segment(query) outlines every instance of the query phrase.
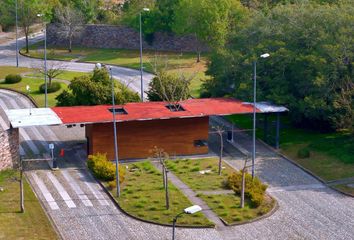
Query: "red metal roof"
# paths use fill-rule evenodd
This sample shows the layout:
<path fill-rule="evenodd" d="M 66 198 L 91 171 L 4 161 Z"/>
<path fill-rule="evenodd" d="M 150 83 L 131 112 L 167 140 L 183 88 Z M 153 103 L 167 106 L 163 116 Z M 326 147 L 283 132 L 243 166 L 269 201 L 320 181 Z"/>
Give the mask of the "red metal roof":
<path fill-rule="evenodd" d="M 122 107 L 128 113 L 122 115 L 116 114 L 117 121 L 122 121 L 151 120 L 158 119 L 181 118 L 197 117 L 215 115 L 224 115 L 250 113 L 253 113 L 253 105 L 248 104 L 232 98 L 209 98 L 205 99 L 190 99 L 179 102 L 185 111 L 172 112 L 165 106 L 169 103 L 163 102 L 148 102 L 128 103 L 124 105 L 116 105 L 116 109 Z M 55 107 L 51 109 L 54 111 L 64 124 L 85 123 L 113 122 L 112 113 L 108 110 L 112 108 L 112 105 L 98 105 L 96 106 L 85 106 L 63 107 Z"/>

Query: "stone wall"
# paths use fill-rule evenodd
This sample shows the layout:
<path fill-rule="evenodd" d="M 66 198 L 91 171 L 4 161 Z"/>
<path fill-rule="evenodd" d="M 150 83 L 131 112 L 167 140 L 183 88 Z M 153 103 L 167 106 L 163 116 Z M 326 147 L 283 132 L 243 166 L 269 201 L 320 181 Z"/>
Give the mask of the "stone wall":
<path fill-rule="evenodd" d="M 19 133 L 18 129 L 10 128 L 11 129 L 4 130 L 0 129 L 0 171 L 7 168 L 14 168 L 18 166 L 19 160 Z"/>
<path fill-rule="evenodd" d="M 140 45 L 139 38 L 139 32 L 131 28 L 123 26 L 101 25 L 87 25 L 73 38 L 73 45 L 80 46 L 102 48 L 112 48 L 135 49 L 139 49 Z M 195 37 L 190 35 L 184 36 L 179 36 L 163 33 L 154 33 L 154 39 L 151 45 L 144 41 L 143 42 L 143 48 L 153 50 L 175 51 L 190 52 L 194 52 L 198 49 L 205 51 L 209 50 L 205 45 L 201 44 Z M 64 34 L 61 34 L 57 25 L 53 24 L 49 24 L 47 27 L 47 40 L 49 45 L 60 46 L 68 46 L 68 41 Z"/>

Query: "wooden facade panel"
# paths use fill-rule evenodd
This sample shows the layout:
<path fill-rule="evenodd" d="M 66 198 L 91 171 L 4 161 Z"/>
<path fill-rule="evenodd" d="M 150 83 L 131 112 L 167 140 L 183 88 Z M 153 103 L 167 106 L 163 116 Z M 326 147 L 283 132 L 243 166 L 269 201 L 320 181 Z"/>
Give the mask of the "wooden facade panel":
<path fill-rule="evenodd" d="M 139 158 L 145 158 L 151 156 L 150 150 L 155 146 L 162 148 L 171 155 L 183 155 L 204 154 L 208 153 L 208 146 L 198 147 L 194 146 L 194 140 L 208 140 L 208 125 L 209 121 L 208 117 L 201 117 L 199 118 L 168 119 L 164 120 L 136 121 L 118 123 L 117 129 L 118 137 L 118 150 L 120 159 Z M 114 151 L 113 124 L 109 123 L 103 123 L 99 124 L 94 124 L 86 127 L 86 135 L 89 141 L 88 146 L 90 147 L 89 154 L 98 152 L 107 153 L 108 159 L 114 159 Z"/>

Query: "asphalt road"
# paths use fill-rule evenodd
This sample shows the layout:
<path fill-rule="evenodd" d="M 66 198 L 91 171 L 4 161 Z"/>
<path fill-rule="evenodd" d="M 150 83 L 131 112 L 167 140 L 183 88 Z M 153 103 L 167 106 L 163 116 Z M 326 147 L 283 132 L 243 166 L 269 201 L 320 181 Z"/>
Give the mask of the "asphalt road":
<path fill-rule="evenodd" d="M 132 69 L 122 67 L 112 66 L 112 74 L 114 78 L 126 84 L 133 90 L 140 93 L 141 80 L 140 77 L 140 71 Z M 10 41 L 10 42 L 0 45 L 0 66 L 16 66 L 16 45 L 15 41 Z M 89 72 L 93 70 L 95 64 L 91 63 L 67 62 L 57 61 L 48 60 L 48 64 L 52 62 L 64 65 L 66 70 L 70 71 L 85 72 Z M 30 58 L 19 55 L 19 66 L 22 67 L 28 67 L 28 68 L 42 64 L 43 64 L 43 60 Z M 153 76 L 152 74 L 144 72 L 143 77 L 144 91 L 148 90 L 148 85 Z M 43 34 L 37 34 L 30 38 L 30 42 L 31 44 L 39 41 L 43 39 Z M 20 37 L 19 42 L 19 49 L 25 46 L 25 39 Z M 144 92 L 144 98 L 146 95 Z"/>

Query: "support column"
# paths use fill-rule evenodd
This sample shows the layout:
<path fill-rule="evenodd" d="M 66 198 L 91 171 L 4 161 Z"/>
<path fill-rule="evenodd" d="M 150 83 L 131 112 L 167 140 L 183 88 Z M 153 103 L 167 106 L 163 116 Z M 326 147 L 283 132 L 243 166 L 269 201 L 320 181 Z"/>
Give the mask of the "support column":
<path fill-rule="evenodd" d="M 268 136 L 268 115 L 266 112 L 264 115 L 264 129 L 263 127 L 264 133 L 264 141 L 267 142 L 268 138 L 267 140 Z"/>
<path fill-rule="evenodd" d="M 280 133 L 280 114 L 278 111 L 276 118 L 276 135 L 275 148 L 278 149 L 279 149 L 279 141 L 280 135 L 279 137 Z"/>

